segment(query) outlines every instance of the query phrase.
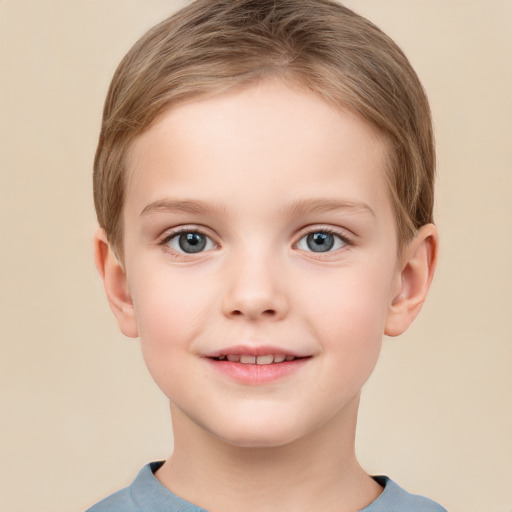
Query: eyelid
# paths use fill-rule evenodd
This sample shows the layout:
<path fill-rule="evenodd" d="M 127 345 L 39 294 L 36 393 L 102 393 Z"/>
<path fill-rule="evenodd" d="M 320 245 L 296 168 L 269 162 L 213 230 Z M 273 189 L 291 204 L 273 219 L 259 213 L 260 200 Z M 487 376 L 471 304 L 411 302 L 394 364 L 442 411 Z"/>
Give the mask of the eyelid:
<path fill-rule="evenodd" d="M 213 243 L 214 247 L 218 249 L 219 245 L 214 236 L 212 236 L 206 228 L 196 225 L 189 225 L 185 226 L 180 226 L 168 229 L 163 232 L 163 234 L 158 237 L 157 244 L 161 246 L 165 246 L 167 250 L 171 251 L 180 255 L 187 255 L 185 256 L 193 255 L 193 253 L 178 252 L 171 248 L 168 244 L 173 238 L 182 234 L 191 233 L 198 233 L 208 238 Z M 212 249 L 199 252 L 196 255 L 211 251 Z"/>
<path fill-rule="evenodd" d="M 199 225 L 183 225 L 167 229 L 158 237 L 157 244 L 161 246 L 166 246 L 167 250 L 180 255 L 190 255 L 186 253 L 177 252 L 167 245 L 173 238 L 181 234 L 190 233 L 198 233 L 210 239 L 214 245 L 214 249 L 219 248 L 220 244 L 217 241 L 217 237 L 211 234 L 209 229 Z M 318 224 L 316 225 L 310 225 L 303 228 L 297 233 L 295 242 L 293 244 L 293 248 L 297 249 L 298 243 L 306 236 L 312 233 L 321 232 L 331 234 L 338 237 L 344 242 L 345 246 L 352 246 L 356 244 L 356 235 L 345 228 L 329 226 Z M 303 251 L 312 253 L 318 256 L 332 254 L 343 248 L 341 248 L 333 251 L 328 251 L 324 253 L 320 252 L 316 253 L 312 251 Z M 213 250 L 209 250 L 198 252 L 197 255 Z"/>
<path fill-rule="evenodd" d="M 322 225 L 311 225 L 301 229 L 297 235 L 295 243 L 293 244 L 294 248 L 298 248 L 297 246 L 302 239 L 312 233 L 327 233 L 339 237 L 344 242 L 345 246 L 351 246 L 355 245 L 355 235 L 345 228 Z M 313 251 L 303 251 L 308 253 L 310 252 L 317 255 L 328 255 L 336 252 L 342 248 L 331 251 L 321 252 L 316 253 Z"/>

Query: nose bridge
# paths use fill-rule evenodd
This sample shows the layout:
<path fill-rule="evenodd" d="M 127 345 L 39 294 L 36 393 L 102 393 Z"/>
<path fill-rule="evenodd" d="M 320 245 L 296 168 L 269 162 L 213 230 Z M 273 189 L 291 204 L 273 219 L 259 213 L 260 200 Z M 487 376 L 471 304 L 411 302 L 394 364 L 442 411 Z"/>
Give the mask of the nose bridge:
<path fill-rule="evenodd" d="M 251 320 L 255 320 L 264 318 L 277 320 L 282 318 L 288 313 L 288 298 L 286 292 L 284 269 L 280 255 L 260 245 L 258 248 L 247 248 L 232 254 L 227 265 L 226 287 L 222 303 L 224 314 L 230 317 L 241 317 Z"/>

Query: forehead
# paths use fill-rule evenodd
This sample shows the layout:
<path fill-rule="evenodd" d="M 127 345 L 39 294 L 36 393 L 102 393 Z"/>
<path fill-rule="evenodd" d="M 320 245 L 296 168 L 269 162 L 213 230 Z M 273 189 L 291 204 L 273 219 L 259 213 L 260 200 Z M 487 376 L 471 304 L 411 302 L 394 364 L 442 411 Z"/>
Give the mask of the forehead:
<path fill-rule="evenodd" d="M 385 141 L 375 129 L 351 110 L 335 107 L 313 93 L 293 88 L 276 81 L 267 81 L 257 85 L 177 105 L 163 114 L 152 126 L 133 143 L 127 162 L 126 210 L 134 209 L 140 213 L 147 205 L 168 195 L 182 197 L 193 194 L 211 202 L 244 203 L 244 197 L 259 194 L 269 205 L 304 199 L 303 195 L 362 202 L 388 202 L 384 167 L 385 157 Z"/>

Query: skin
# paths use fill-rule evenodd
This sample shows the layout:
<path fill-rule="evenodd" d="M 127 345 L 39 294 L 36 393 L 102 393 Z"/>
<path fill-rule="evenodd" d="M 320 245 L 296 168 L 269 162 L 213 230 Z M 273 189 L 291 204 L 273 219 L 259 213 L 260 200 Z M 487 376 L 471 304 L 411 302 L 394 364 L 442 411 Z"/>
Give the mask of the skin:
<path fill-rule="evenodd" d="M 358 511 L 377 497 L 382 489 L 359 466 L 353 449 L 360 390 L 376 364 L 383 334 L 398 335 L 410 325 L 425 299 L 437 259 L 437 232 L 433 224 L 422 227 L 400 256 L 397 251 L 396 223 L 384 175 L 385 143 L 375 130 L 351 111 L 332 107 L 314 95 L 271 80 L 255 86 L 179 105 L 166 113 L 134 143 L 128 161 L 128 178 L 124 211 L 124 262 L 118 262 L 102 229 L 96 235 L 96 260 L 112 308 L 125 335 L 140 338 L 143 355 L 151 374 L 170 401 L 175 441 L 174 453 L 155 476 L 177 495 L 213 512 L 239 510 L 242 502 L 246 511 L 302 510 Z M 207 357 L 239 345 L 250 351 L 266 345 L 284 353 L 307 357 L 293 372 L 268 382 L 241 382 L 219 370 L 219 363 Z M 191 254 L 180 249 L 180 229 L 208 236 L 205 250 Z M 332 233 L 335 246 L 326 252 L 315 252 L 306 235 Z"/>

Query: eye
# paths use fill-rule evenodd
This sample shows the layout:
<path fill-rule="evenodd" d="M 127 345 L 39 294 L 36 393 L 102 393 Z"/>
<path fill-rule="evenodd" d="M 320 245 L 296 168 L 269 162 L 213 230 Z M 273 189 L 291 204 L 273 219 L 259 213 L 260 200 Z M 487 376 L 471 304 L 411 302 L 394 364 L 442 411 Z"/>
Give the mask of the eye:
<path fill-rule="evenodd" d="M 180 253 L 193 254 L 214 249 L 216 246 L 214 242 L 207 236 L 202 233 L 195 231 L 185 231 L 169 236 L 163 243 L 175 251 Z"/>
<path fill-rule="evenodd" d="M 332 232 L 319 230 L 310 233 L 302 237 L 297 244 L 297 248 L 304 251 L 320 253 L 336 250 L 348 245 L 348 241 L 341 236 Z"/>

